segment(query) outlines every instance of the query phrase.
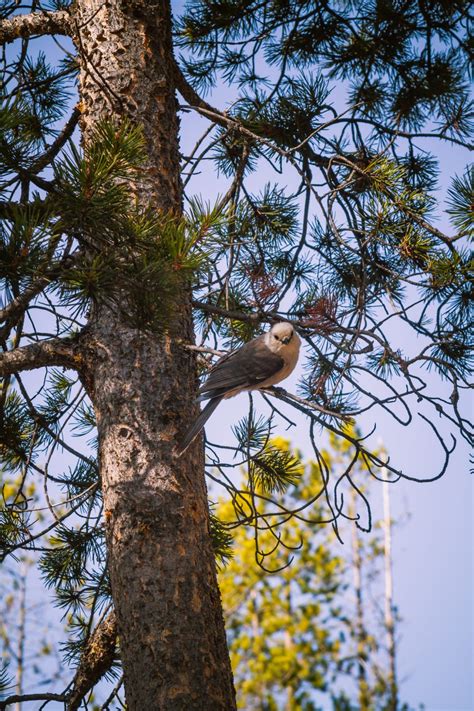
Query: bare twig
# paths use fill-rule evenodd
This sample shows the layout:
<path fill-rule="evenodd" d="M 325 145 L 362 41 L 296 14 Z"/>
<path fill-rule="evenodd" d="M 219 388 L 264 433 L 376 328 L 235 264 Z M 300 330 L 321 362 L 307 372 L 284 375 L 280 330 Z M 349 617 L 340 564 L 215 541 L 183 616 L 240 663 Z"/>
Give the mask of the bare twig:
<path fill-rule="evenodd" d="M 34 694 L 12 695 L 3 700 L 0 700 L 0 711 L 2 711 L 12 704 L 16 703 L 20 703 L 30 701 L 46 700 L 47 701 L 65 701 L 66 697 L 62 694 L 46 693 L 32 693 Z"/>

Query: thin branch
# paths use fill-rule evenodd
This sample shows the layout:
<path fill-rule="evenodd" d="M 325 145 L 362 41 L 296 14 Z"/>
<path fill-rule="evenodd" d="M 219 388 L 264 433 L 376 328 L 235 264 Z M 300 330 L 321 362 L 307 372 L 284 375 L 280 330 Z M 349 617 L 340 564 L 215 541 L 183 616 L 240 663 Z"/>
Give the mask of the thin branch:
<path fill-rule="evenodd" d="M 59 134 L 51 144 L 47 148 L 44 153 L 35 159 L 33 163 L 29 166 L 28 171 L 35 174 L 39 172 L 49 165 L 71 137 L 78 123 L 81 113 L 77 105 L 73 110 L 68 120 Z"/>
<path fill-rule="evenodd" d="M 404 131 L 400 129 L 385 125 L 375 120 L 358 117 L 350 118 L 342 118 L 342 114 L 329 122 L 332 124 L 344 123 L 351 124 L 362 124 L 369 125 L 381 132 L 397 137 L 410 139 L 431 138 L 447 141 L 465 148 L 472 150 L 474 145 L 451 136 L 446 135 L 441 132 L 412 132 Z"/>
<path fill-rule="evenodd" d="M 214 355 L 220 357 L 226 355 L 229 351 L 220 350 L 208 347 L 200 346 L 195 345 L 191 344 L 182 343 L 183 347 L 188 350 L 200 353 L 204 353 Z"/>
<path fill-rule="evenodd" d="M 0 323 L 3 323 L 7 321 L 14 321 L 16 317 L 22 314 L 30 302 L 35 297 L 51 282 L 52 276 L 49 274 L 41 277 L 31 282 L 31 284 L 20 294 L 0 310 Z"/>
<path fill-rule="evenodd" d="M 109 709 L 110 705 L 114 698 L 117 697 L 119 691 L 124 682 L 123 675 L 119 680 L 107 699 L 106 700 L 102 706 L 101 705 L 100 711 L 106 711 L 106 709 Z"/>
<path fill-rule="evenodd" d="M 66 697 L 62 694 L 46 693 L 36 693 L 31 694 L 17 695 L 12 695 L 5 699 L 0 701 L 0 711 L 2 711 L 12 704 L 16 703 L 20 703 L 28 701 L 46 700 L 49 701 L 59 701 L 64 702 Z"/>
<path fill-rule="evenodd" d="M 189 84 L 176 61 L 173 62 L 174 78 L 176 88 L 183 97 L 191 106 L 211 114 L 213 122 L 227 129 L 229 126 L 229 120 L 203 99 L 199 95 L 190 84 Z M 236 123 L 234 119 L 231 123 Z"/>
<path fill-rule="evenodd" d="M 192 306 L 207 313 L 223 316 L 234 320 L 238 320 L 257 325 L 262 322 L 271 322 L 279 320 L 277 316 L 275 319 L 272 315 L 257 312 L 249 313 L 238 311 L 229 310 L 213 304 L 204 303 L 197 300 L 192 300 Z"/>
<path fill-rule="evenodd" d="M 79 253 L 77 250 L 75 254 L 67 256 L 60 261 L 52 264 L 48 270 L 41 276 L 34 280 L 19 294 L 0 310 L 0 323 L 6 324 L 0 331 L 0 339 L 4 338 L 11 324 L 15 322 L 23 313 L 29 305 L 32 300 L 38 295 L 54 280 L 60 275 L 63 269 L 71 267 Z"/>
<path fill-rule="evenodd" d="M 310 401 L 299 397 L 288 392 L 284 388 L 271 386 L 272 387 L 266 388 L 262 391 L 288 404 L 296 404 L 301 405 L 311 410 L 317 411 L 334 418 L 347 422 L 351 420 L 351 413 L 342 413 L 322 407 L 316 403 Z"/>
<path fill-rule="evenodd" d="M 20 38 L 27 38 L 37 35 L 48 35 L 57 34 L 70 36 L 72 32 L 72 28 L 71 17 L 68 11 L 63 10 L 54 12 L 42 12 L 18 15 L 0 21 L 0 44 L 6 44 Z"/>

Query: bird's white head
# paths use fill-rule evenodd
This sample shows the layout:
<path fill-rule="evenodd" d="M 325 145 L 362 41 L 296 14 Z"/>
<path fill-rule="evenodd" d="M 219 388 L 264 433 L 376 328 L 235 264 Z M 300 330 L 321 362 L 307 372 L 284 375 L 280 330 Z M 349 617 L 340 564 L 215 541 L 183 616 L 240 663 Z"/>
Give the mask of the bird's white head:
<path fill-rule="evenodd" d="M 274 324 L 267 334 L 267 346 L 273 351 L 277 353 L 285 350 L 290 347 L 298 349 L 300 341 L 292 324 L 288 322 L 281 322 Z"/>

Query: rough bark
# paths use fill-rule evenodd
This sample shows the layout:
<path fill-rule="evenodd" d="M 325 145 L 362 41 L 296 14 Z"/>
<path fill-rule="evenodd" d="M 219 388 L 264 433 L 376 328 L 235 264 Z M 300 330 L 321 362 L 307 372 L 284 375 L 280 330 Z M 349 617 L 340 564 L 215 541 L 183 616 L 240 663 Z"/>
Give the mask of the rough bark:
<path fill-rule="evenodd" d="M 103 489 L 110 575 L 117 619 L 128 709 L 132 711 L 232 709 L 236 707 L 208 523 L 208 512 L 202 446 L 199 440 L 179 459 L 174 447 L 196 413 L 194 395 L 196 386 L 195 354 L 179 346 L 173 338 L 138 331 L 123 319 L 122 314 L 99 304 L 88 326 L 89 357 L 83 374 L 97 415 L 101 477 Z M 144 127 L 148 158 L 138 199 L 162 211 L 181 212 L 181 193 L 169 5 L 167 1 L 126 0 L 79 0 L 76 7 L 77 46 L 81 57 L 80 91 L 84 139 L 101 116 L 129 117 Z M 176 308 L 180 338 L 193 342 L 190 296 L 185 294 Z"/>
<path fill-rule="evenodd" d="M 67 705 L 67 711 L 76 711 L 80 707 L 85 696 L 93 687 L 111 668 L 116 655 L 117 633 L 117 627 L 115 611 L 111 611 L 96 627 L 88 641 L 81 658 L 80 663 L 74 678 L 72 691 L 69 695 Z"/>

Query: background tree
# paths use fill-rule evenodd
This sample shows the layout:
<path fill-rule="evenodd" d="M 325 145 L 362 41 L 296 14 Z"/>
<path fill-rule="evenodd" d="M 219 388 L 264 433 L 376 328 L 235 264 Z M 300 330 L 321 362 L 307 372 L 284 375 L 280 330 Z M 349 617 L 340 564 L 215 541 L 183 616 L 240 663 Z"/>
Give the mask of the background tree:
<path fill-rule="evenodd" d="M 255 531 L 250 525 L 237 528 L 233 537 L 232 558 L 222 569 L 219 576 L 239 709 L 314 709 L 313 691 L 326 689 L 335 676 L 340 648 L 338 629 L 340 622 L 339 602 L 343 585 L 343 560 L 331 545 L 335 539 L 329 527 L 323 528 L 314 536 L 314 522 L 322 516 L 321 506 L 316 506 L 302 518 L 292 517 L 285 526 L 280 546 L 276 546 L 275 534 L 271 529 L 262 533 L 259 543 L 262 549 L 274 552 L 267 563 L 271 572 L 259 566 L 255 558 Z M 285 491 L 285 504 L 292 508 L 304 504 L 321 475 L 318 466 L 302 464 L 298 453 L 291 450 L 287 440 L 273 438 L 270 447 L 288 455 L 295 480 Z M 216 508 L 216 513 L 223 524 L 234 517 L 231 503 L 221 500 Z M 250 491 L 239 493 L 239 505 L 249 508 Z M 261 515 L 272 503 L 263 501 L 257 506 Z M 266 493 L 260 482 L 257 491 Z"/>
<path fill-rule="evenodd" d="M 352 502 L 348 502 L 346 522 L 341 525 L 341 534 L 346 544 L 343 548 L 330 527 L 314 528 L 314 523 L 323 513 L 319 503 L 300 517 L 293 517 L 282 529 L 282 545 L 275 549 L 275 539 L 271 530 L 262 534 L 261 546 L 274 551 L 268 563 L 271 571 L 262 569 L 255 559 L 255 542 L 252 527 L 240 526 L 235 532 L 226 564 L 221 567 L 219 578 L 239 708 L 266 710 L 278 709 L 311 711 L 329 703 L 338 711 L 408 709 L 407 705 L 392 700 L 398 696 L 397 678 L 391 679 L 392 668 L 396 663 L 396 651 L 387 648 L 383 641 L 388 631 L 384 613 L 377 601 L 383 599 L 381 579 L 385 564 L 383 521 L 377 521 L 372 535 L 368 536 L 358 529 Z M 293 450 L 288 440 L 278 437 L 271 440 L 271 446 L 291 456 L 298 478 L 285 490 L 285 503 L 291 509 L 302 508 L 322 476 L 321 468 L 314 462 L 302 463 L 298 452 Z M 344 470 L 353 458 L 351 448 L 334 437 L 323 454 L 326 465 L 333 471 Z M 232 515 L 232 505 L 221 499 L 215 509 L 222 524 Z M 367 470 L 360 465 L 354 473 L 359 483 L 367 479 Z M 393 634 L 397 633 L 400 620 L 394 609 L 392 622 Z M 238 497 L 244 509 L 249 491 L 242 491 Z M 259 509 L 264 510 L 268 504 L 262 503 Z M 377 493 L 365 491 L 366 496 Z"/>
<path fill-rule="evenodd" d="M 347 595 L 345 602 L 342 630 L 346 641 L 341 656 L 340 669 L 352 680 L 353 694 L 348 696 L 347 687 L 332 694 L 332 701 L 335 711 L 370 710 L 389 711 L 408 711 L 408 704 L 400 702 L 397 678 L 397 651 L 396 642 L 401 619 L 393 600 L 393 582 L 387 572 L 392 567 L 391 532 L 393 525 L 389 513 L 390 482 L 383 480 L 383 505 L 380 519 L 375 521 L 372 532 L 359 524 L 356 506 L 357 498 L 355 488 L 351 490 L 346 512 L 347 521 L 341 528 L 341 533 L 350 545 L 345 550 Z M 330 435 L 331 470 L 344 470 L 352 456 L 351 446 Z M 380 492 L 367 477 L 367 471 L 363 465 L 356 468 L 354 482 L 369 504 Z M 383 447 L 378 447 L 376 454 L 386 458 L 387 454 Z M 353 434 L 360 438 L 360 432 L 353 426 Z"/>
<path fill-rule="evenodd" d="M 465 239 L 472 223 L 471 170 L 454 177 L 446 206 L 453 228 L 447 235 L 435 224 L 436 159 L 418 147 L 424 137 L 467 148 L 471 114 L 467 94 L 467 4 L 460 1 L 341 3 L 325 0 L 192 2 L 176 21 L 173 41 L 169 1 L 122 0 L 61 2 L 43 6 L 35 0 L 26 15 L 14 5 L 1 6 L 0 40 L 3 44 L 0 119 L 1 242 L 0 273 L 4 287 L 0 340 L 2 466 L 43 489 L 48 513 L 42 521 L 21 504 L 4 502 L 0 535 L 4 558 L 25 550 L 40 560 L 42 575 L 71 621 L 68 653 L 79 665 L 69 687 L 57 695 L 75 707 L 113 662 L 118 628 L 128 708 L 205 708 L 235 707 L 211 544 L 201 441 L 177 459 L 176 445 L 196 413 L 196 361 L 219 348 L 237 345 L 276 319 L 291 318 L 304 338 L 307 371 L 299 396 L 272 390 L 269 422 L 236 432 L 235 457 L 218 445 L 210 447 L 207 474 L 228 488 L 235 508 L 234 524 L 253 521 L 259 563 L 269 556 L 258 540 L 265 530 L 275 530 L 293 514 L 274 496 L 291 471 L 282 453 L 264 451 L 271 426 L 295 408 L 306 414 L 315 460 L 324 475 L 306 503 L 324 502 L 324 519 L 336 528 L 343 512 L 342 495 L 356 490 L 359 516 L 371 523 L 364 492 L 353 485 L 352 470 L 362 461 L 373 476 L 385 465 L 392 478 L 419 479 L 370 451 L 364 440 L 343 429 L 348 417 L 383 411 L 406 427 L 419 415 L 438 445 L 444 461 L 431 479 L 444 474 L 455 440 L 450 431 L 470 437 L 461 406 L 471 354 L 469 315 L 472 293 Z M 331 477 L 315 435 L 319 426 L 354 445 L 354 457 L 345 471 Z M 193 177 L 210 159 L 227 181 L 225 194 L 207 208 L 194 197 Z M 209 119 L 209 127 L 187 156 L 178 151 L 178 112 L 196 112 Z M 250 508 L 241 511 L 229 467 L 248 461 Z M 232 85 L 232 107 L 214 107 L 199 94 L 224 80 Z M 38 36 L 53 35 L 64 50 L 56 65 L 36 48 Z M 257 512 L 262 478 L 275 502 L 261 517 Z M 253 188 L 263 165 L 273 168 L 275 181 Z M 418 339 L 400 343 L 396 324 Z M 343 103 L 329 92 L 335 83 L 345 91 Z M 181 171 L 188 194 L 183 217 Z M 199 340 L 194 346 L 193 315 Z M 214 525 L 217 545 L 223 533 Z M 176 89 L 186 103 L 176 104 Z"/>
<path fill-rule="evenodd" d="M 0 669 L 4 670 L 6 690 L 14 690 L 15 694 L 21 696 L 24 688 L 32 684 L 41 685 L 50 684 L 60 678 L 61 662 L 52 642 L 47 600 L 37 595 L 38 581 L 34 574 L 35 560 L 27 553 L 3 566 L 0 573 Z M 18 506 L 33 509 L 38 517 L 42 515 L 43 509 L 34 485 L 22 486 L 21 478 L 13 481 L 3 477 L 0 472 L 0 487 L 4 504 L 11 506 L 15 499 Z M 14 707 L 19 711 L 22 705 L 18 702 Z M 44 675 L 47 667 L 48 674 Z"/>

